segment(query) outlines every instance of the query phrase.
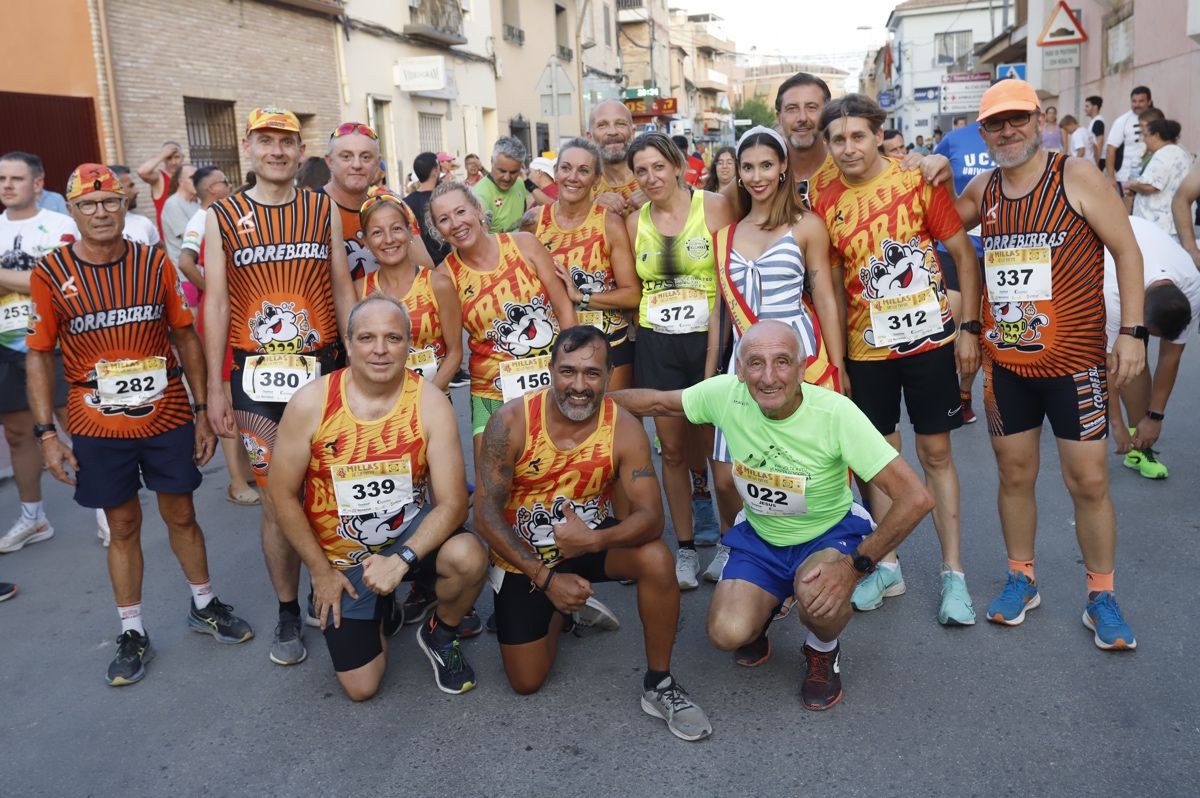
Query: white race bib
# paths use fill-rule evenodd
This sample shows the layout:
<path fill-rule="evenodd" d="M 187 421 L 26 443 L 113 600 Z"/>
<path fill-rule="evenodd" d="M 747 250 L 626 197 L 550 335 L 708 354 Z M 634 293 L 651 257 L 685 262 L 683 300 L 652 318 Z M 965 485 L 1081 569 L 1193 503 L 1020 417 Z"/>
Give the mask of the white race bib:
<path fill-rule="evenodd" d="M 423 378 L 431 381 L 437 371 L 439 366 L 434 349 L 431 346 L 417 350 L 410 350 L 406 362 L 406 367 L 410 370 L 417 372 Z"/>
<path fill-rule="evenodd" d="M 756 469 L 735 460 L 733 471 L 735 485 L 747 508 L 761 515 L 774 516 L 790 516 L 807 514 L 807 507 L 805 495 L 807 477 Z"/>
<path fill-rule="evenodd" d="M 499 366 L 502 396 L 505 402 L 534 391 L 549 387 L 550 383 L 549 362 L 549 354 L 501 362 Z"/>
<path fill-rule="evenodd" d="M 499 593 L 502 587 L 506 572 L 505 570 L 495 563 L 490 563 L 488 570 L 488 580 L 495 593 Z"/>
<path fill-rule="evenodd" d="M 144 405 L 161 398 L 167 385 L 166 357 L 151 357 L 139 360 L 129 359 L 96 362 L 96 380 L 101 406 L 135 406 Z"/>
<path fill-rule="evenodd" d="M 1050 247 L 1033 247 L 1029 248 L 992 250 L 985 252 L 985 277 L 988 294 L 988 302 L 997 304 L 1048 300 L 1052 298 L 1051 264 L 1052 260 Z"/>
<path fill-rule="evenodd" d="M 331 471 L 339 517 L 349 517 L 394 513 L 413 501 L 413 485 L 410 462 L 406 457 L 399 460 L 333 465 Z"/>
<path fill-rule="evenodd" d="M 647 300 L 647 316 L 652 328 L 661 333 L 676 334 L 704 331 L 708 329 L 709 303 L 707 295 L 703 290 L 685 288 L 666 290 L 650 295 Z"/>
<path fill-rule="evenodd" d="M 31 311 L 31 298 L 27 295 L 14 292 L 0 297 L 0 333 L 26 330 L 29 325 L 29 318 Z"/>
<path fill-rule="evenodd" d="M 590 325 L 601 330 L 605 330 L 605 315 L 603 311 L 593 310 L 585 310 L 576 312 L 577 322 L 580 325 Z"/>
<path fill-rule="evenodd" d="M 931 285 L 922 290 L 900 295 L 870 300 L 870 316 L 876 347 L 884 347 L 907 343 L 934 335 L 943 329 L 940 307 L 936 293 Z"/>
<path fill-rule="evenodd" d="M 252 355 L 246 359 L 242 371 L 242 389 L 253 401 L 268 403 L 287 402 L 298 389 L 320 376 L 320 365 L 315 357 L 291 354 Z"/>

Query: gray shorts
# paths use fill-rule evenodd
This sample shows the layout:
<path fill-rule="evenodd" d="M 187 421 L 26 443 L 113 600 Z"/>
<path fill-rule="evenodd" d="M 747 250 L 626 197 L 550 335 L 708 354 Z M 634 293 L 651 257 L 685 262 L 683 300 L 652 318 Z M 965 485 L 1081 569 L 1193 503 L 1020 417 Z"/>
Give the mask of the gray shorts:
<path fill-rule="evenodd" d="M 11 413 L 29 410 L 27 391 L 26 361 L 25 354 L 0 346 L 0 387 L 0 413 Z M 66 406 L 69 387 L 64 374 L 63 360 L 61 352 L 54 352 L 54 375 L 53 406 L 57 408 Z"/>

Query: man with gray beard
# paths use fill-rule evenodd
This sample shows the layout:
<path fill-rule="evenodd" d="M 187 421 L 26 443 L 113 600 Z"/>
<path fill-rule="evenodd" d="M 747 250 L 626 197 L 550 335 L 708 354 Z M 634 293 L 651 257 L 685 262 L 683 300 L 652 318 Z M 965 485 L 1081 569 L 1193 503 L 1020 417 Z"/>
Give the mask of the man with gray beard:
<path fill-rule="evenodd" d="M 562 330 L 550 355 L 550 386 L 506 403 L 488 419 L 476 469 L 475 527 L 491 549 L 492 565 L 489 578 L 494 590 L 498 641 L 507 678 L 515 692 L 529 695 L 540 690 L 556 658 L 558 638 L 568 614 L 581 611 L 592 596 L 592 583 L 622 579 L 636 579 L 647 661 L 641 694 L 642 711 L 667 722 L 669 730 L 680 739 L 699 740 L 712 733 L 706 716 L 671 674 L 670 666 L 680 602 L 672 554 L 662 540 L 663 508 L 646 436 L 640 422 L 606 395 L 611 366 L 605 333 L 586 324 Z M 611 497 L 618 478 L 631 508 L 623 519 L 614 518 Z"/>
<path fill-rule="evenodd" d="M 602 174 L 594 189 L 596 202 L 607 209 L 624 217 L 643 205 L 647 198 L 639 188 L 626 161 L 628 148 L 635 135 L 635 130 L 631 113 L 627 106 L 617 100 L 607 100 L 597 105 L 590 114 L 587 136 L 600 150 L 602 162 Z"/>

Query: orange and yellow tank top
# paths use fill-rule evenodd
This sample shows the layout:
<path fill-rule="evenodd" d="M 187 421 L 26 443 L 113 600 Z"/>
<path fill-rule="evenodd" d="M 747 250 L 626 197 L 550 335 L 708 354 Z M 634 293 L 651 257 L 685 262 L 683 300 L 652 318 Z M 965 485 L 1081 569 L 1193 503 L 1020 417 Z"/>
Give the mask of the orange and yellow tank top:
<path fill-rule="evenodd" d="M 615 184 L 609 183 L 602 173 L 593 190 L 593 195 L 597 196 L 604 193 L 615 193 L 621 196 L 624 200 L 629 200 L 638 189 L 638 185 L 635 179 L 631 176 L 629 180 L 623 183 Z"/>
<path fill-rule="evenodd" d="M 440 309 L 432 287 L 432 272 L 428 269 L 417 267 L 416 275 L 404 297 L 391 297 L 402 303 L 408 311 L 411 322 L 410 354 L 407 364 L 410 369 L 418 372 L 427 379 L 432 379 L 446 353 L 446 346 L 440 320 Z M 361 299 L 377 291 L 384 293 L 379 285 L 379 271 L 367 273 L 363 281 Z"/>
<path fill-rule="evenodd" d="M 573 284 L 583 293 L 591 294 L 614 290 L 617 286 L 611 265 L 611 255 L 606 232 L 606 209 L 594 203 L 582 224 L 576 228 L 568 230 L 558 226 L 554 204 L 542 206 L 535 235 L 544 244 L 554 260 L 568 267 Z M 577 312 L 578 323 L 596 326 L 608 335 L 625 329 L 629 325 L 622 313 L 615 310 L 590 310 Z"/>
<path fill-rule="evenodd" d="M 486 272 L 470 268 L 454 250 L 443 262 L 460 298 L 464 327 L 469 334 L 471 395 L 492 400 L 501 400 L 503 396 L 500 385 L 500 363 L 507 361 L 548 355 L 558 329 L 547 294 L 533 265 L 527 262 L 510 234 L 500 233 L 496 235 L 500 249 L 498 269 Z"/>
<path fill-rule="evenodd" d="M 383 550 L 404 536 L 425 504 L 427 484 L 426 438 L 420 419 L 421 378 L 408 374 L 392 412 L 372 422 L 355 418 L 346 397 L 346 374 L 344 368 L 325 377 L 325 394 L 321 421 L 310 445 L 310 457 L 305 482 L 305 513 L 331 566 L 344 570 Z"/>
<path fill-rule="evenodd" d="M 547 389 L 523 396 L 526 438 L 524 449 L 514 468 L 512 489 L 505 507 L 505 516 L 520 538 L 530 545 L 547 565 L 553 567 L 561 558 L 554 539 L 554 526 L 566 520 L 564 510 L 569 504 L 577 516 L 593 529 L 612 515 L 611 493 L 617 474 L 614 452 L 618 407 L 610 397 L 603 398 L 596 429 L 584 442 L 569 450 L 559 449 L 552 440 L 546 427 L 547 404 L 552 400 Z M 492 558 L 496 565 L 515 574 L 517 569 L 492 552 Z"/>

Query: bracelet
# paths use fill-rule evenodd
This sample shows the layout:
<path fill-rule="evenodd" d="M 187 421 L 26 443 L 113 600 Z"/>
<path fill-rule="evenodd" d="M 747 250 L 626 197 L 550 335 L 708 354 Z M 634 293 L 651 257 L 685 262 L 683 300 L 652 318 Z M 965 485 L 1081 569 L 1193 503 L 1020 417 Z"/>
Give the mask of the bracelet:
<path fill-rule="evenodd" d="M 556 571 L 552 569 L 548 569 L 549 573 L 547 577 L 545 582 L 539 587 L 540 591 L 544 593 L 547 592 L 552 581 L 556 574 Z"/>
<path fill-rule="evenodd" d="M 1161 422 L 1165 419 L 1165 415 L 1161 413 L 1150 410 L 1146 412 L 1146 417 L 1152 420 Z"/>
<path fill-rule="evenodd" d="M 192 408 L 195 415 L 207 411 L 207 404 L 203 403 L 193 404 Z"/>
<path fill-rule="evenodd" d="M 585 311 L 589 308 L 591 293 L 583 293 L 581 301 L 579 305 L 579 309 Z"/>

